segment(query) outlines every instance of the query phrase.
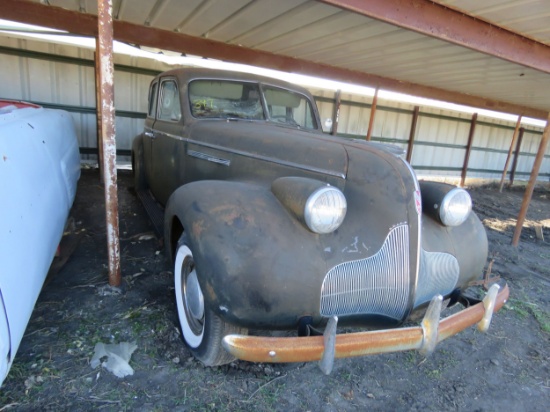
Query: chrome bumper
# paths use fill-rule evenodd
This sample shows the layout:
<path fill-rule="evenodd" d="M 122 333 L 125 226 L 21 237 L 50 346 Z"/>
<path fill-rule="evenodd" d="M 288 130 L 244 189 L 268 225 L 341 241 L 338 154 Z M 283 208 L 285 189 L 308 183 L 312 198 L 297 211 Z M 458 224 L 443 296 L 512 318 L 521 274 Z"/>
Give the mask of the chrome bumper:
<path fill-rule="evenodd" d="M 331 318 L 323 336 L 281 338 L 237 335 L 228 335 L 222 341 L 224 348 L 232 355 L 239 359 L 255 362 L 276 363 L 321 361 L 320 366 L 324 373 L 330 373 L 335 358 L 344 358 L 403 351 L 416 349 L 427 355 L 433 351 L 437 343 L 477 323 L 480 331 L 485 332 L 489 327 L 493 312 L 499 310 L 506 302 L 509 296 L 509 289 L 507 285 L 499 292 L 499 286 L 495 284 L 490 289 L 483 301 L 439 321 L 442 297 L 438 295 L 432 299 L 421 326 L 336 335 L 337 317 Z"/>

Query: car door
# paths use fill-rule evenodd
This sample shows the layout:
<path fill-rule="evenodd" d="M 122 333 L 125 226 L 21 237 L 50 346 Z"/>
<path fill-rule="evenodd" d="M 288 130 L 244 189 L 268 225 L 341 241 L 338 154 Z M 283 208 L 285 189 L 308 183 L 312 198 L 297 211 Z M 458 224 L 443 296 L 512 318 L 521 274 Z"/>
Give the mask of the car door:
<path fill-rule="evenodd" d="M 177 80 L 172 77 L 161 78 L 159 85 L 157 117 L 153 127 L 151 142 L 152 165 L 151 188 L 155 196 L 161 203 L 165 204 L 171 194 L 180 184 L 180 172 L 181 164 L 185 151 L 185 142 L 182 136 L 183 130 L 183 120 L 180 95 Z"/>
<path fill-rule="evenodd" d="M 156 120 L 158 101 L 158 81 L 154 81 L 149 88 L 148 111 L 144 124 L 144 131 L 142 136 L 143 148 L 143 155 L 145 174 L 148 182 L 152 182 L 153 171 L 152 170 L 152 142 L 154 135 L 154 124 Z"/>

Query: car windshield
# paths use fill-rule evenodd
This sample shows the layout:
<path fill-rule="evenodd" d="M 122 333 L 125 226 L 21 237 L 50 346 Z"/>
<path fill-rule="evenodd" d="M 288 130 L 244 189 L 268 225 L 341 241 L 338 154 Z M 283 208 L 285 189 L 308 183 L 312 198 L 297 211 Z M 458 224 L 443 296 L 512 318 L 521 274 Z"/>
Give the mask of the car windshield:
<path fill-rule="evenodd" d="M 189 88 L 189 98 L 192 115 L 198 118 L 212 118 L 262 120 L 266 118 L 262 105 L 260 88 L 257 83 L 222 80 L 204 80 L 190 81 Z M 261 85 L 264 96 L 269 120 L 275 123 L 306 129 L 317 129 L 317 124 L 311 104 L 308 98 L 300 93 L 272 86 Z"/>
<path fill-rule="evenodd" d="M 307 129 L 316 129 L 317 125 L 310 101 L 304 95 L 291 91 L 285 89 L 277 88 L 270 86 L 263 86 L 263 90 L 270 119 L 274 122 L 281 123 Z"/>
<path fill-rule="evenodd" d="M 193 116 L 199 118 L 231 118 L 255 120 L 261 120 L 265 118 L 260 98 L 259 84 L 242 82 L 218 80 L 195 80 L 189 84 L 189 96 L 191 111 Z"/>

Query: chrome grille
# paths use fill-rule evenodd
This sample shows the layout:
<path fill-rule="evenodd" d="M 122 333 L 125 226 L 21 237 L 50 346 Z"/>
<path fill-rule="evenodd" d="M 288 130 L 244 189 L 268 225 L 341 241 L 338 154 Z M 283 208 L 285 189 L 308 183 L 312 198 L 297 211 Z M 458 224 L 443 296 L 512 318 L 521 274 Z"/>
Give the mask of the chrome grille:
<path fill-rule="evenodd" d="M 325 277 L 321 290 L 321 303 L 320 312 L 322 316 L 366 314 L 374 314 L 387 316 L 399 320 L 403 318 L 407 312 L 410 290 L 409 261 L 409 229 L 407 224 L 400 224 L 392 229 L 385 240 L 380 250 L 374 255 L 368 258 L 341 263 L 330 270 Z"/>
<path fill-rule="evenodd" d="M 455 287 L 459 277 L 460 269 L 457 259 L 451 254 L 439 252 L 429 252 L 422 250 L 420 257 L 420 268 L 418 278 L 415 302 L 415 307 L 432 299 L 435 295 L 440 294 L 444 296 L 452 292 Z"/>

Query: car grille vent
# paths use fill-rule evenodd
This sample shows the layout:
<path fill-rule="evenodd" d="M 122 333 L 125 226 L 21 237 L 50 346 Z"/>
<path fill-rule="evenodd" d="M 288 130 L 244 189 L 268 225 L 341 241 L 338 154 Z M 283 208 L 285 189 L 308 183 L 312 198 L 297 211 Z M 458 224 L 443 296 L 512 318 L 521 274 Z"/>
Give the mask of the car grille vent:
<path fill-rule="evenodd" d="M 440 294 L 444 296 L 452 292 L 455 287 L 459 277 L 460 269 L 457 259 L 451 254 L 439 252 L 429 252 L 422 250 L 420 257 L 420 267 L 418 277 L 418 283 L 414 307 L 416 307 L 432 299 L 435 295 Z"/>
<path fill-rule="evenodd" d="M 321 305 L 320 312 L 322 316 L 339 316 L 363 314 L 370 314 L 383 315 L 400 321 L 405 317 L 408 307 L 410 288 L 409 261 L 409 229 L 407 224 L 400 224 L 392 229 L 378 252 L 374 255 L 368 258 L 341 263 L 330 270 L 325 277 L 321 291 Z"/>

